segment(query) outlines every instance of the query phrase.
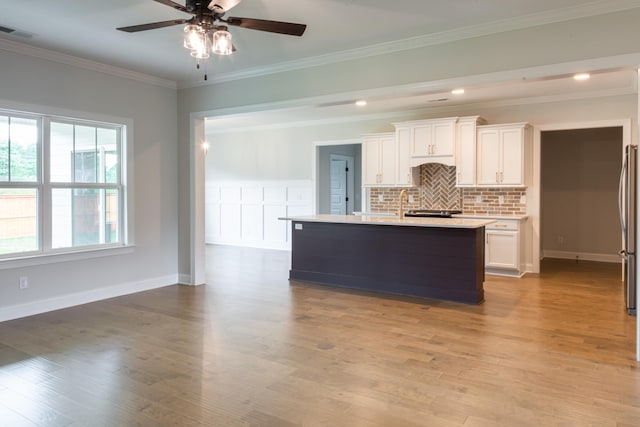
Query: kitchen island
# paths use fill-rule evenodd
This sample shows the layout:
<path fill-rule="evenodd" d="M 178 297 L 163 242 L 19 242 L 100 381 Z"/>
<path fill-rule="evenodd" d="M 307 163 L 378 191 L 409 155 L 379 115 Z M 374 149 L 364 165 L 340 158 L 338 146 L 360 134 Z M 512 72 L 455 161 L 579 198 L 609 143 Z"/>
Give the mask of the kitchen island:
<path fill-rule="evenodd" d="M 321 215 L 282 218 L 292 221 L 292 256 L 289 279 L 380 292 L 477 304 L 484 300 L 484 229 L 492 220 L 456 218 L 405 218 L 377 216 Z"/>

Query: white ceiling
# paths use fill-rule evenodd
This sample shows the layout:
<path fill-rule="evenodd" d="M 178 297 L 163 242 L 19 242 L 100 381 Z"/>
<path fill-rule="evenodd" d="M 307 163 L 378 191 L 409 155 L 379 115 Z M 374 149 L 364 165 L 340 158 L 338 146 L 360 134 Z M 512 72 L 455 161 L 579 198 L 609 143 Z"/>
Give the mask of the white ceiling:
<path fill-rule="evenodd" d="M 420 111 L 438 107 L 443 115 L 456 115 L 455 110 L 461 106 L 518 104 L 556 100 L 577 99 L 598 96 L 630 94 L 637 92 L 637 71 L 631 67 L 612 70 L 603 70 L 591 73 L 590 79 L 585 81 L 575 81 L 572 75 L 557 75 L 534 79 L 504 81 L 466 86 L 464 95 L 453 95 L 450 90 L 459 87 L 447 81 L 432 85 L 427 89 L 415 85 L 405 89 L 393 88 L 394 94 L 377 93 L 370 96 L 360 96 L 364 94 L 345 94 L 335 95 L 325 100 L 304 100 L 302 104 L 280 107 L 266 108 L 262 111 L 251 110 L 240 112 L 213 112 L 207 122 L 208 133 L 231 132 L 253 128 L 268 128 L 346 120 L 365 119 L 378 115 L 391 116 L 393 112 Z M 364 107 L 355 106 L 355 101 L 364 97 L 368 104 Z M 447 108 L 455 113 L 447 113 Z"/>
<path fill-rule="evenodd" d="M 299 38 L 230 26 L 237 52 L 227 57 L 214 56 L 208 61 L 207 70 L 211 81 L 223 81 L 239 74 L 258 74 L 318 60 L 329 61 L 348 52 L 352 56 L 378 45 L 462 31 L 495 32 L 503 29 L 555 21 L 639 6 L 640 1 L 628 0 L 393 0 L 244 0 L 226 15 L 302 23 L 308 26 L 305 34 Z M 203 72 L 195 69 L 195 62 L 182 46 L 182 25 L 136 33 L 117 32 L 118 27 L 189 17 L 191 16 L 151 0 L 0 0 L 0 26 L 18 30 L 13 34 L 0 33 L 0 39 L 54 51 L 174 81 L 183 86 L 202 84 Z M 447 86 L 425 88 L 415 87 L 395 91 L 393 96 L 383 93 L 370 94 L 369 105 L 354 114 L 371 114 L 398 109 L 422 108 L 434 99 L 448 98 L 440 104 L 485 102 L 499 99 L 560 94 L 577 97 L 576 91 L 635 91 L 633 70 L 616 70 L 612 73 L 600 73 L 581 87 L 568 78 L 505 82 L 500 85 L 484 85 L 468 89 L 462 97 L 452 97 Z M 335 117 L 353 110 L 349 93 L 337 98 L 325 99 L 262 113 L 264 123 L 286 120 L 304 120 L 312 109 L 316 119 Z M 229 126 L 242 126 L 242 119 L 247 113 L 225 116 Z"/>

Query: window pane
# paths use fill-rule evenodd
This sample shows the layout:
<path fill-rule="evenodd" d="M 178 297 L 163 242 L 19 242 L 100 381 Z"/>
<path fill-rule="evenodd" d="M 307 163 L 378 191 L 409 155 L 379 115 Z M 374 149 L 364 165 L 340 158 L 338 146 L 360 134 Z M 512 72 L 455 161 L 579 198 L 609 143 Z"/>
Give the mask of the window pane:
<path fill-rule="evenodd" d="M 97 147 L 99 154 L 99 163 L 101 166 L 101 176 L 98 177 L 99 182 L 118 183 L 119 160 L 117 143 L 118 137 L 118 132 L 114 129 L 109 129 L 97 128 Z"/>
<path fill-rule="evenodd" d="M 118 226 L 118 190 L 86 189 L 54 189 L 52 193 L 52 248 L 74 247 L 118 242 L 119 231 Z"/>
<path fill-rule="evenodd" d="M 51 122 L 50 155 L 51 182 L 71 182 L 72 163 L 74 136 L 74 126 L 70 124 Z"/>
<path fill-rule="evenodd" d="M 33 189 L 0 189 L 0 254 L 5 254 L 34 251 L 38 249 L 37 225 L 38 221 L 37 216 L 37 190 Z"/>
<path fill-rule="evenodd" d="M 119 222 L 118 217 L 119 207 L 119 190 L 105 190 L 105 201 L 106 211 L 104 233 L 105 231 L 104 243 L 114 243 L 119 242 Z"/>
<path fill-rule="evenodd" d="M 38 133 L 38 122 L 34 119 L 30 119 L 10 117 L 9 122 L 9 180 L 12 182 L 37 182 L 37 155 Z"/>
<path fill-rule="evenodd" d="M 74 162 L 75 182 L 90 183 L 96 183 L 98 174 L 96 148 L 96 127 L 75 126 Z"/>
<path fill-rule="evenodd" d="M 7 182 L 9 179 L 9 123 L 9 118 L 5 116 L 0 116 L 0 182 Z"/>

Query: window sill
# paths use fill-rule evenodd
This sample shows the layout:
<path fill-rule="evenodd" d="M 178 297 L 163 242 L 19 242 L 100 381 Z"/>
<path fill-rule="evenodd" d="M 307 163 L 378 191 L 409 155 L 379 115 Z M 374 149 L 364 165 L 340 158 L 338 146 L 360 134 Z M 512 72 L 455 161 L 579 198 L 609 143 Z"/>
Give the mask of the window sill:
<path fill-rule="evenodd" d="M 28 267 L 32 266 L 49 264 L 67 262 L 103 257 L 120 255 L 134 253 L 135 245 L 131 244 L 123 246 L 79 250 L 42 254 L 29 255 L 21 257 L 11 258 L 0 260 L 0 270 Z"/>

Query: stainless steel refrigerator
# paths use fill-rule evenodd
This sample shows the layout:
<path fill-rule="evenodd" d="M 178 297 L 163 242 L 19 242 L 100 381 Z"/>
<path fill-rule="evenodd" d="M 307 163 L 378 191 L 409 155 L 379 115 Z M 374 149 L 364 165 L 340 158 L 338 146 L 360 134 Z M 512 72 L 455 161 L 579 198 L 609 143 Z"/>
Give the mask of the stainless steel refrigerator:
<path fill-rule="evenodd" d="M 636 315 L 636 296 L 637 292 L 636 261 L 636 224 L 637 204 L 636 200 L 637 166 L 637 157 L 638 147 L 634 145 L 625 146 L 625 153 L 621 173 L 619 187 L 619 203 L 620 220 L 623 237 L 623 249 L 619 252 L 623 258 L 624 268 L 624 283 L 625 301 L 627 313 L 631 315 Z"/>

